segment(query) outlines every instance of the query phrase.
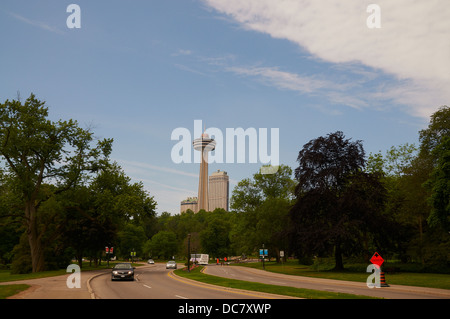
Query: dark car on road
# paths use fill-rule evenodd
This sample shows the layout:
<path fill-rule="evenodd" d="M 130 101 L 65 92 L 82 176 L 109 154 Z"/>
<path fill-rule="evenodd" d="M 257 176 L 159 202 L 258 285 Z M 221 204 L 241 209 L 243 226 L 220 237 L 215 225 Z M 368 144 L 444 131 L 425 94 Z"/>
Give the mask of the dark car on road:
<path fill-rule="evenodd" d="M 134 267 L 132 267 L 130 263 L 117 263 L 112 269 L 111 276 L 111 280 L 134 280 Z"/>

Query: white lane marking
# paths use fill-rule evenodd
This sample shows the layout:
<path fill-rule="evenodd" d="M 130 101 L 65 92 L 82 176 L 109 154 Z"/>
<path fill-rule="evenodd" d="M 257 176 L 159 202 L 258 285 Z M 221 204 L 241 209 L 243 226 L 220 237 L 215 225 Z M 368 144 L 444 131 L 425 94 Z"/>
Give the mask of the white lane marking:
<path fill-rule="evenodd" d="M 187 298 L 182 296 L 176 295 L 174 296 L 182 299 L 189 299 Z"/>
<path fill-rule="evenodd" d="M 143 286 L 151 289 L 153 287 L 151 287 L 147 285 L 143 284 Z"/>

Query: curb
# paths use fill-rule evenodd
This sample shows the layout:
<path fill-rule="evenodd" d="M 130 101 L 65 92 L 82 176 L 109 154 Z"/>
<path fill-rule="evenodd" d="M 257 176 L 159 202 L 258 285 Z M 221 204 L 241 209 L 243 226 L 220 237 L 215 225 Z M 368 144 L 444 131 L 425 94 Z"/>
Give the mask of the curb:
<path fill-rule="evenodd" d="M 192 285 L 199 286 L 210 289 L 219 290 L 238 294 L 254 296 L 261 298 L 268 299 L 304 299 L 291 296 L 274 294 L 256 291 L 225 287 L 217 285 L 210 284 L 179 276 L 174 273 L 174 270 L 173 270 L 166 274 L 173 279 Z M 205 266 L 201 271 L 202 273 L 206 268 Z"/>
<path fill-rule="evenodd" d="M 90 281 L 95 278 L 102 275 L 107 274 L 106 272 L 104 273 L 99 273 L 92 276 L 87 280 L 87 285 L 88 291 L 90 295 L 91 299 L 96 299 L 95 293 L 94 292 L 90 284 Z"/>

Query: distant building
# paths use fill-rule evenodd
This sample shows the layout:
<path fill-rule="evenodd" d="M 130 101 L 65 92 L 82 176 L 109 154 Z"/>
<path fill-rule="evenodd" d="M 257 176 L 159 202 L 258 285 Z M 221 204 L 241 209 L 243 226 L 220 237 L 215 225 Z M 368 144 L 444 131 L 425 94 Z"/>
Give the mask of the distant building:
<path fill-rule="evenodd" d="M 193 211 L 195 214 L 198 210 L 198 198 L 196 197 L 190 197 L 185 200 L 181 201 L 180 209 L 180 213 L 182 213 L 188 210 L 189 209 Z"/>
<path fill-rule="evenodd" d="M 209 211 L 212 211 L 217 208 L 222 208 L 228 212 L 229 206 L 229 177 L 225 171 L 218 170 L 209 176 Z"/>

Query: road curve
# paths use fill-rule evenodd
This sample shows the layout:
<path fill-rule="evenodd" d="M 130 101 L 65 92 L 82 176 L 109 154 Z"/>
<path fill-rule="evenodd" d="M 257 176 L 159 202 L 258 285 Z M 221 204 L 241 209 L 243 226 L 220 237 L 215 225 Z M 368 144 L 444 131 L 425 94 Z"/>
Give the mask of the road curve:
<path fill-rule="evenodd" d="M 368 288 L 366 283 L 336 280 L 289 275 L 280 274 L 242 266 L 230 266 L 208 265 L 203 273 L 233 279 L 264 283 L 273 285 L 312 289 L 333 292 L 337 292 L 391 299 L 450 299 L 450 290 L 442 289 L 415 287 L 396 285 L 390 285 L 390 287 L 374 288 Z"/>
<path fill-rule="evenodd" d="M 276 299 L 283 298 L 283 296 L 273 295 L 249 291 L 237 290 L 205 284 L 190 280 L 174 275 L 173 271 L 165 269 L 165 264 L 157 264 L 139 267 L 135 268 L 135 281 L 111 281 L 109 272 L 96 276 L 90 280 L 90 285 L 93 295 L 97 299 Z"/>

